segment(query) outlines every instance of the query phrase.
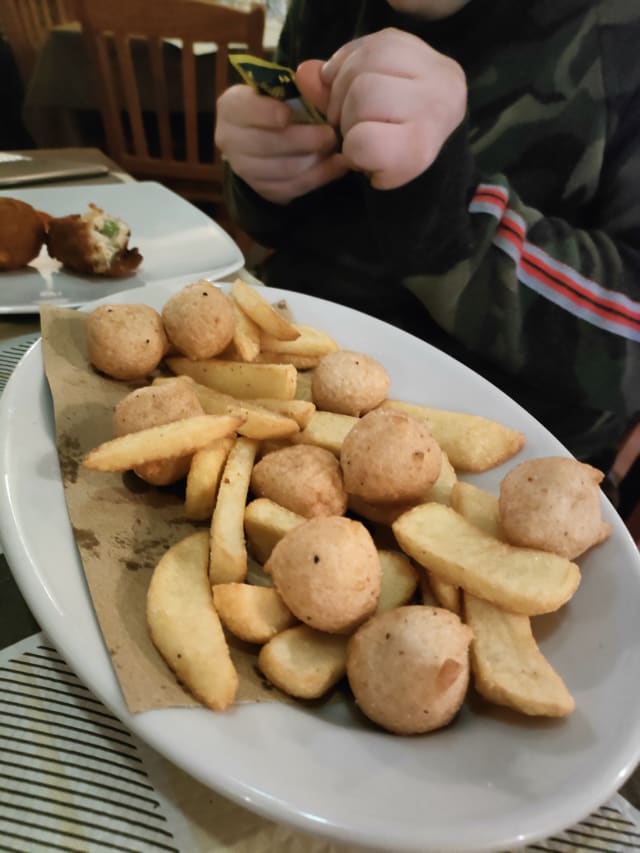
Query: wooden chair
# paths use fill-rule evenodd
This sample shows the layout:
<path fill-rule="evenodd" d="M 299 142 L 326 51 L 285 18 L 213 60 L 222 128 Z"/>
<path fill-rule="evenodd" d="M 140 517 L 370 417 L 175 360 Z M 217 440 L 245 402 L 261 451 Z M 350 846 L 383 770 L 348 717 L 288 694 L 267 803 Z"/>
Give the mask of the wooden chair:
<path fill-rule="evenodd" d="M 229 44 L 239 44 L 254 55 L 261 55 L 265 17 L 264 8 L 257 5 L 246 11 L 197 0 L 76 0 L 75 7 L 82 27 L 88 55 L 96 73 L 98 102 L 105 130 L 107 154 L 137 179 L 158 180 L 193 202 L 222 203 L 223 162 L 214 145 L 215 101 L 230 83 Z M 216 43 L 207 56 L 198 56 L 198 45 Z M 203 65 L 206 58 L 210 62 L 203 79 Z"/>
<path fill-rule="evenodd" d="M 49 30 L 54 26 L 72 21 L 75 17 L 73 0 L 0 0 L 0 28 L 4 33 L 12 51 L 24 86 L 28 84 L 37 60 L 38 55 L 47 37 Z"/>

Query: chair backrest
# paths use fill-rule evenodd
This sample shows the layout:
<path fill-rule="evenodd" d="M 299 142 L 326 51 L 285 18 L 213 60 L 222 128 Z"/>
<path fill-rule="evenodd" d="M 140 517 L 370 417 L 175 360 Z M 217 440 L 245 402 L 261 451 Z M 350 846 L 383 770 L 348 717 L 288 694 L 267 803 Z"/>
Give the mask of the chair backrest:
<path fill-rule="evenodd" d="M 75 8 L 82 27 L 89 58 L 96 73 L 99 104 L 105 131 L 108 154 L 133 176 L 160 180 L 188 198 L 216 203 L 222 199 L 223 164 L 213 142 L 216 99 L 230 83 L 229 45 L 238 45 L 256 55 L 262 55 L 265 14 L 261 4 L 242 10 L 199 0 L 75 0 Z"/>
<path fill-rule="evenodd" d="M 0 0 L 0 26 L 13 53 L 23 84 L 26 86 L 31 76 L 40 51 L 51 27 L 74 20 L 75 14 L 72 0 Z"/>

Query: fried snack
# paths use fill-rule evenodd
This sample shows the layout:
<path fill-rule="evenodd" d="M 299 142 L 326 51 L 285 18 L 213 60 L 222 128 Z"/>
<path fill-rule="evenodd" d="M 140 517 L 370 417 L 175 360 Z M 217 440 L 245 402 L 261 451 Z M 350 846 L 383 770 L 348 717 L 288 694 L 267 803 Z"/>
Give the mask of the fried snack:
<path fill-rule="evenodd" d="M 271 364 L 288 364 L 293 366 L 300 370 L 308 370 L 316 367 L 320 360 L 319 356 L 298 355 L 293 353 L 270 352 L 262 349 L 255 360 L 256 363 Z"/>
<path fill-rule="evenodd" d="M 469 683 L 469 646 L 473 633 L 457 616 L 444 609 L 415 605 L 398 608 L 376 615 L 359 628 L 349 641 L 347 653 L 347 676 L 357 704 L 367 717 L 389 731 L 400 734 L 419 734 L 443 727 L 452 721 L 463 703 Z"/>
<path fill-rule="evenodd" d="M 430 587 L 438 605 L 456 614 L 460 615 L 462 611 L 462 597 L 460 588 L 430 572 L 427 571 Z"/>
<path fill-rule="evenodd" d="M 313 401 L 319 409 L 358 417 L 377 407 L 386 397 L 390 384 L 390 376 L 380 362 L 366 354 L 345 350 L 339 350 L 323 356 L 314 372 L 312 379 L 312 393 Z"/>
<path fill-rule="evenodd" d="M 259 586 L 252 586 L 246 583 L 220 583 L 212 587 L 214 605 L 223 624 L 232 634 L 245 642 L 262 645 L 278 634 L 297 623 L 297 620 L 283 602 L 278 592 L 273 587 Z"/>
<path fill-rule="evenodd" d="M 264 569 L 272 575 L 276 588 L 291 611 L 303 622 L 316 629 L 330 633 L 348 633 L 375 612 L 379 599 L 381 583 L 381 567 L 377 549 L 367 529 L 359 522 L 341 517 L 331 516 L 310 519 L 287 533 L 275 546 Z"/>
<path fill-rule="evenodd" d="M 99 445 L 88 453 L 82 461 L 83 466 L 89 469 L 106 472 L 126 471 L 152 461 L 170 459 L 194 453 L 218 439 L 233 434 L 241 422 L 240 418 L 229 416 L 200 415 L 152 427 L 112 439 Z"/>
<path fill-rule="evenodd" d="M 473 524 L 489 535 L 501 540 L 505 539 L 501 524 L 498 498 L 486 491 L 470 483 L 459 481 L 454 486 L 451 493 L 451 507 Z"/>
<path fill-rule="evenodd" d="M 307 371 L 298 371 L 296 379 L 296 387 L 294 395 L 295 399 L 304 401 L 313 402 L 312 398 L 311 387 L 313 371 L 309 370 Z"/>
<path fill-rule="evenodd" d="M 294 399 L 290 400 L 281 400 L 270 398 L 256 398 L 251 402 L 256 405 L 266 408 L 283 416 L 295 420 L 301 430 L 308 425 L 316 410 L 315 405 L 308 401 Z"/>
<path fill-rule="evenodd" d="M 220 289 L 206 280 L 201 280 L 183 288 L 168 299 L 162 310 L 162 317 L 167 335 L 175 350 L 192 360 L 199 360 L 211 358 L 221 353 L 233 338 L 235 327 L 235 315 L 230 301 Z"/>
<path fill-rule="evenodd" d="M 471 664 L 476 690 L 489 701 L 512 708 L 524 714 L 557 717 L 565 716 L 574 710 L 575 703 L 562 679 L 541 653 L 533 636 L 530 621 L 528 617 L 507 612 L 468 593 L 464 593 L 464 606 L 466 622 L 471 627 L 474 637 L 471 647 Z"/>
<path fill-rule="evenodd" d="M 257 441 L 242 437 L 237 439 L 227 458 L 219 488 L 210 528 L 210 553 L 209 576 L 211 584 L 243 581 L 247 573 L 247 554 L 244 533 L 244 513 L 251 473 L 257 449 Z"/>
<path fill-rule="evenodd" d="M 253 554 L 259 562 L 265 564 L 277 542 L 288 532 L 301 524 L 306 520 L 304 516 L 298 514 L 266 498 L 258 498 L 248 503 L 245 509 L 244 516 L 245 532 Z"/>
<path fill-rule="evenodd" d="M 294 340 L 280 340 L 264 332 L 261 335 L 261 350 L 272 355 L 288 355 L 313 358 L 319 359 L 326 354 L 338 350 L 338 343 L 325 332 L 310 326 L 296 323 L 292 323 L 293 327 L 299 332 L 299 336 Z"/>
<path fill-rule="evenodd" d="M 175 374 L 189 376 L 198 383 L 238 398 L 248 398 L 267 397 L 285 400 L 293 399 L 296 392 L 296 368 L 288 364 L 259 364 L 228 361 L 217 359 L 194 361 L 185 357 L 171 356 L 166 359 L 167 366 Z"/>
<path fill-rule="evenodd" d="M 402 515 L 391 527 L 402 550 L 426 568 L 431 574 L 510 611 L 527 615 L 536 615 L 557 610 L 573 596 L 580 582 L 580 571 L 577 565 L 557 555 L 538 550 L 515 547 L 499 541 L 486 534 L 450 508 L 436 503 L 427 503 L 416 507 Z"/>
<path fill-rule="evenodd" d="M 48 223 L 46 240 L 49 256 L 58 260 L 67 268 L 79 273 L 109 277 L 122 277 L 132 274 L 144 260 L 137 248 L 129 248 L 130 230 L 124 221 L 105 212 L 91 203 L 87 212 L 81 215 L 75 214 L 59 218 L 51 218 Z"/>
<path fill-rule="evenodd" d="M 45 226 L 42 216 L 29 204 L 20 200 L 7 197 L 0 197 L 0 270 L 13 270 L 27 266 L 29 262 L 38 256 L 45 241 Z"/>
<path fill-rule="evenodd" d="M 381 568 L 381 589 L 376 612 L 380 613 L 406 604 L 410 601 L 416 590 L 419 578 L 418 572 L 405 555 L 396 550 L 378 549 Z"/>
<path fill-rule="evenodd" d="M 501 481 L 499 504 L 501 522 L 506 539 L 513 544 L 548 551 L 574 560 L 595 544 L 602 542 L 610 535 L 611 526 L 602 520 L 600 484 L 603 478 L 602 472 L 589 465 L 567 457 L 545 457 L 525 461 L 511 470 Z"/>
<path fill-rule="evenodd" d="M 258 657 L 258 666 L 268 680 L 285 693 L 297 698 L 307 700 L 320 698 L 344 676 L 346 669 L 346 659 L 347 637 L 339 635 L 322 633 L 304 625 L 298 625 L 280 633 L 263 646 Z"/>
<path fill-rule="evenodd" d="M 92 365 L 101 372 L 115 379 L 124 380 L 143 379 L 155 370 L 168 350 L 169 345 L 160 314 L 151 307 L 143 304 L 113 304 L 97 306 L 85 319 L 88 358 Z"/>
<path fill-rule="evenodd" d="M 281 341 L 292 341 L 297 339 L 300 335 L 299 331 L 269 303 L 257 289 L 247 284 L 241 279 L 237 277 L 231 287 L 231 296 L 245 313 L 267 334 Z"/>
<path fill-rule="evenodd" d="M 209 549 L 208 532 L 202 531 L 186 537 L 167 551 L 154 570 L 147 593 L 146 615 L 151 639 L 163 658 L 182 684 L 202 703 L 213 710 L 224 710 L 234 702 L 238 684 L 238 676 L 231 659 L 222 627 L 214 607 L 207 572 Z"/>
<path fill-rule="evenodd" d="M 306 426 L 294 438 L 295 443 L 315 445 L 326 449 L 338 456 L 345 438 L 357 421 L 355 417 L 338 413 L 321 411 L 315 411 Z"/>
<path fill-rule="evenodd" d="M 203 414 L 203 410 L 195 394 L 189 385 L 176 378 L 161 386 L 146 386 L 133 391 L 120 400 L 115 407 L 112 420 L 114 436 L 120 436 L 190 417 Z M 168 485 L 184 478 L 189 470 L 192 456 L 189 454 L 184 456 L 158 460 L 135 466 L 133 469 L 138 477 L 154 485 Z"/>
<path fill-rule="evenodd" d="M 192 456 L 188 470 L 186 484 L 184 510 L 186 518 L 196 521 L 203 521 L 210 520 L 213 514 L 218 490 L 224 466 L 235 440 L 231 437 L 216 440 L 210 445 L 198 451 Z"/>
<path fill-rule="evenodd" d="M 523 434 L 499 423 L 477 415 L 441 410 L 404 402 L 399 400 L 386 400 L 381 407 L 402 411 L 426 423 L 435 440 L 447 455 L 456 470 L 479 473 L 490 469 L 510 459 L 524 446 L 525 438 Z"/>
<path fill-rule="evenodd" d="M 266 455 L 256 464 L 251 477 L 251 490 L 256 497 L 266 497 L 294 512 L 305 517 L 341 515 L 346 511 L 347 499 L 339 463 L 333 454 L 321 448 L 308 445 L 299 445 L 280 449 Z"/>
<path fill-rule="evenodd" d="M 357 421 L 344 440 L 340 453 L 340 463 L 347 492 L 372 503 L 409 503 L 419 501 L 436 481 L 439 475 L 442 462 L 440 449 L 423 423 L 401 412 L 379 409 L 368 413 Z"/>
<path fill-rule="evenodd" d="M 260 352 L 261 334 L 260 327 L 243 311 L 235 300 L 232 297 L 230 301 L 233 309 L 235 321 L 232 343 L 241 360 L 248 362 L 253 362 Z"/>

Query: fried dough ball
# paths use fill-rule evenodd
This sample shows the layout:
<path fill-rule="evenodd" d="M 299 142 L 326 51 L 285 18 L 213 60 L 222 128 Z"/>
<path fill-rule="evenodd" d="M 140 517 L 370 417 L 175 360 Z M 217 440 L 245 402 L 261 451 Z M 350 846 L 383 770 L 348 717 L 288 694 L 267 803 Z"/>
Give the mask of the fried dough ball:
<path fill-rule="evenodd" d="M 339 463 L 332 452 L 316 446 L 303 444 L 283 448 L 269 453 L 254 466 L 251 478 L 251 488 L 255 496 L 268 498 L 294 512 L 305 517 L 341 515 L 346 511 L 347 499 Z"/>
<path fill-rule="evenodd" d="M 349 641 L 347 655 L 347 676 L 357 704 L 367 717 L 385 729 L 398 734 L 421 734 L 447 725 L 458 712 L 465 698 L 469 681 L 469 647 L 473 632 L 456 614 L 442 608 L 411 604 L 378 614 L 361 626 Z"/>
<path fill-rule="evenodd" d="M 265 566 L 266 571 L 272 574 L 275 586 L 285 603 L 298 619 L 315 629 L 331 633 L 348 633 L 375 612 L 380 594 L 381 570 L 379 555 L 370 533 L 361 523 L 343 517 L 331 516 L 310 519 L 287 533 L 275 546 Z"/>
<path fill-rule="evenodd" d="M 365 354 L 346 350 L 339 350 L 324 355 L 315 369 L 312 378 L 312 397 L 315 404 L 320 409 L 358 417 L 380 405 L 386 397 L 390 383 L 390 377 L 383 365 L 375 359 Z"/>
<path fill-rule="evenodd" d="M 205 359 L 210 358 L 221 353 L 232 340 L 235 328 L 235 318 L 231 302 L 221 290 L 206 280 L 202 280 L 187 286 L 170 298 L 164 305 L 162 316 L 168 336 L 175 349 L 192 360 Z"/>
<path fill-rule="evenodd" d="M 47 244 L 49 255 L 58 260 L 66 267 L 78 273 L 111 277 L 121 277 L 129 275 L 137 269 L 143 259 L 137 248 L 129 248 L 130 229 L 121 219 L 106 213 L 98 207 L 90 203 L 87 213 L 49 219 L 47 230 Z"/>
<path fill-rule="evenodd" d="M 43 219 L 32 206 L 20 200 L 7 197 L 0 197 L 0 270 L 12 270 L 27 266 L 30 261 L 37 257 L 45 241 L 45 228 Z"/>
<path fill-rule="evenodd" d="M 592 546 L 605 540 L 611 532 L 611 526 L 602 520 L 600 486 L 604 474 L 596 468 L 568 457 L 545 457 L 525 461 L 514 467 L 503 479 L 500 486 L 499 504 L 502 527 L 507 540 L 512 544 L 549 551 L 574 560 Z"/>
<path fill-rule="evenodd" d="M 340 459 L 346 491 L 371 503 L 396 503 L 417 501 L 425 495 L 439 475 L 442 462 L 442 454 L 440 448 L 423 423 L 399 411 L 377 409 L 360 418 L 347 435 L 341 449 Z"/>
<path fill-rule="evenodd" d="M 127 380 L 144 378 L 156 368 L 168 350 L 169 345 L 160 314 L 149 306 L 142 304 L 121 304 L 115 303 L 96 307 L 94 311 L 87 315 L 86 328 L 88 355 L 89 360 L 96 369 L 116 379 Z"/>
<path fill-rule="evenodd" d="M 203 409 L 195 393 L 189 383 L 179 378 L 159 385 L 146 386 L 135 390 L 121 399 L 114 409 L 113 418 L 113 430 L 115 435 L 119 436 L 190 417 L 203 414 Z M 148 462 L 133 469 L 137 476 L 149 483 L 159 486 L 171 484 L 185 477 L 189 469 L 192 455 Z"/>

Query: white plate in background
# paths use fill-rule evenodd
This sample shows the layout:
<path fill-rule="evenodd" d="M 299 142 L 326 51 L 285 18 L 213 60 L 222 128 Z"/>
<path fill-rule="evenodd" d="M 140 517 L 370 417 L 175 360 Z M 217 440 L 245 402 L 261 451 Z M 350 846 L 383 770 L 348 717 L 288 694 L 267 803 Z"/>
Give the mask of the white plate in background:
<path fill-rule="evenodd" d="M 219 225 L 183 198 L 157 182 L 128 182 L 120 184 L 86 185 L 3 190 L 0 195 L 19 199 L 55 217 L 86 212 L 90 202 L 125 221 L 131 230 L 130 247 L 137 247 L 143 256 L 142 263 L 132 276 L 114 279 L 97 276 L 84 276 L 65 269 L 48 255 L 46 247 L 26 269 L 0 272 L 0 314 L 38 314 L 40 302 L 71 307 L 161 280 L 178 279 L 185 284 L 200 277 L 210 279 L 222 277 L 239 269 L 244 263 L 243 255 L 235 242 Z"/>
<path fill-rule="evenodd" d="M 563 677 L 576 700 L 577 710 L 565 720 L 534 720 L 498 708 L 490 711 L 467 702 L 453 726 L 421 737 L 397 737 L 366 725 L 348 702 L 315 708 L 270 704 L 243 705 L 219 715 L 205 709 L 168 709 L 132 715 L 127 710 L 98 628 L 66 510 L 55 442 L 51 405 L 38 343 L 17 367 L 0 401 L 0 535 L 14 575 L 39 624 L 76 673 L 127 726 L 169 759 L 212 788 L 266 816 L 318 834 L 387 851 L 448 851 L 482 853 L 521 847 L 576 823 L 609 799 L 633 771 L 640 758 L 640 556 L 619 517 L 603 498 L 604 516 L 614 526 L 610 539 L 580 560 L 584 579 L 573 600 L 557 614 L 532 620 L 541 649 Z M 270 300 L 285 298 L 295 318 L 331 333 L 341 346 L 370 353 L 385 365 L 392 376 L 391 396 L 439 407 L 485 415 L 526 433 L 526 448 L 512 461 L 472 480 L 494 492 L 504 472 L 521 459 L 567 452 L 538 422 L 488 382 L 425 343 L 389 325 L 332 303 L 285 291 L 265 289 Z M 117 301 L 145 301 L 158 309 L 178 285 L 164 284 L 118 295 Z"/>

